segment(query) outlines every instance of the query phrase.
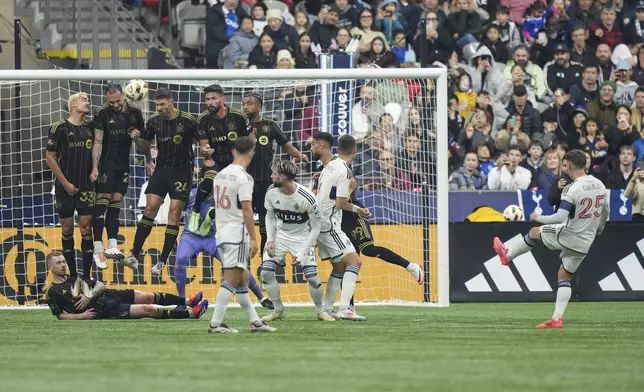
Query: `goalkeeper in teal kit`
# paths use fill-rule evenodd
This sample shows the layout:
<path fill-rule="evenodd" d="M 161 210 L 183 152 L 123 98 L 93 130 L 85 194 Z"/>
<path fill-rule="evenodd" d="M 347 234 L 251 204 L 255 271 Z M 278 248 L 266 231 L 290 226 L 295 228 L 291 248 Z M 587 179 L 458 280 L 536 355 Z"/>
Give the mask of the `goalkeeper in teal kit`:
<path fill-rule="evenodd" d="M 185 225 L 177 248 L 176 255 L 174 278 L 179 296 L 185 295 L 186 275 L 186 267 L 190 259 L 197 256 L 201 252 L 207 252 L 210 256 L 220 260 L 217 248 L 217 243 L 215 237 L 214 210 L 213 205 L 212 194 L 204 200 L 200 207 L 200 222 L 203 222 L 199 230 L 191 232 L 187 229 L 189 226 L 197 188 L 194 188 L 191 192 L 185 210 Z M 272 302 L 268 298 L 264 296 L 253 275 L 249 273 L 249 289 L 256 295 L 262 306 L 272 310 L 273 306 Z"/>

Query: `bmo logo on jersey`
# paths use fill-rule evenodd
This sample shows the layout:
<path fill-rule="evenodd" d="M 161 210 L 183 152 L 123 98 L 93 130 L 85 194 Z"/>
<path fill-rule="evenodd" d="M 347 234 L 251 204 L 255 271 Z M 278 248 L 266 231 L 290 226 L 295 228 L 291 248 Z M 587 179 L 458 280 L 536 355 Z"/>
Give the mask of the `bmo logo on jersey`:
<path fill-rule="evenodd" d="M 285 223 L 291 223 L 295 224 L 307 222 L 309 218 L 308 213 L 300 213 L 291 211 L 283 210 L 275 210 L 275 214 L 277 218 L 281 220 Z"/>

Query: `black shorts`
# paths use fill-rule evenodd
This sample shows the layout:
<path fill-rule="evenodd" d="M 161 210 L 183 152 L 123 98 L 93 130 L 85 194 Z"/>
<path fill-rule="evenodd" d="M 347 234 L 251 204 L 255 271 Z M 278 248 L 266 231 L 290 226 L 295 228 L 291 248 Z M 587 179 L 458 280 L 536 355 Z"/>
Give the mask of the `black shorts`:
<path fill-rule="evenodd" d="M 118 193 L 125 196 L 129 183 L 129 170 L 122 170 L 104 169 L 99 175 L 96 186 L 96 193 L 101 194 L 109 194 Z"/>
<path fill-rule="evenodd" d="M 192 183 L 192 174 L 189 168 L 173 169 L 161 168 L 155 170 L 149 182 L 145 193 L 157 195 L 163 199 L 169 194 L 170 198 L 176 200 L 186 203 L 190 194 Z"/>
<path fill-rule="evenodd" d="M 73 218 L 75 210 L 79 216 L 85 216 L 92 215 L 93 213 L 95 198 L 95 192 L 92 190 L 80 191 L 73 195 L 69 195 L 62 186 L 58 185 L 55 188 L 55 207 L 60 219 Z"/>
<path fill-rule="evenodd" d="M 373 236 L 368 219 L 359 217 L 356 213 L 345 211 L 344 210 L 341 227 L 342 230 L 348 237 L 359 255 L 365 247 L 374 244 L 373 240 Z"/>
<path fill-rule="evenodd" d="M 264 225 L 264 218 L 267 213 L 265 206 L 265 196 L 269 187 L 273 184 L 269 182 L 254 182 L 254 188 L 252 197 L 252 201 L 254 212 L 260 216 L 260 225 Z"/>
<path fill-rule="evenodd" d="M 130 315 L 130 307 L 134 302 L 134 290 L 117 290 L 107 289 L 105 292 L 105 296 L 102 308 L 96 309 L 96 319 L 128 319 Z"/>

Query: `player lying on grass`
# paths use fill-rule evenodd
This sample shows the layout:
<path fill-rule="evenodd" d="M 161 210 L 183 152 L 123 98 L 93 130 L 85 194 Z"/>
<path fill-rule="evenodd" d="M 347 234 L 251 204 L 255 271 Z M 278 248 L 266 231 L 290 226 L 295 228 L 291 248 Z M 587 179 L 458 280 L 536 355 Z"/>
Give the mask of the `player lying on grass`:
<path fill-rule="evenodd" d="M 272 177 L 273 185 L 269 187 L 264 199 L 265 208 L 267 212 L 266 219 L 267 241 L 263 257 L 261 276 L 264 287 L 274 302 L 275 310 L 261 319 L 266 322 L 284 318 L 284 307 L 281 301 L 280 288 L 275 273 L 278 264 L 284 265 L 286 253 L 291 253 L 294 265 L 299 264 L 307 280 L 310 294 L 316 309 L 318 320 L 327 321 L 336 321 L 323 309 L 323 295 L 322 284 L 317 272 L 317 266 L 314 248 L 314 244 L 320 232 L 320 218 L 315 197 L 311 191 L 294 181 L 297 174 L 297 167 L 290 161 L 281 160 L 274 163 Z"/>
<path fill-rule="evenodd" d="M 188 299 L 170 294 L 162 293 L 150 293 L 133 290 L 118 290 L 106 289 L 102 283 L 94 281 L 93 286 L 83 290 L 76 289 L 72 283 L 64 256 L 60 251 L 54 251 L 46 256 L 47 267 L 53 274 L 53 283 L 46 292 L 47 303 L 54 316 L 61 320 L 106 319 L 136 319 L 145 318 L 168 319 L 198 319 L 205 313 L 208 307 L 208 300 L 202 300 L 202 291 Z M 158 306 L 176 306 L 172 309 L 163 309 Z"/>
<path fill-rule="evenodd" d="M 563 328 L 563 314 L 571 296 L 571 278 L 585 257 L 596 236 L 602 232 L 609 215 L 609 204 L 606 200 L 606 188 L 599 180 L 585 172 L 586 162 L 586 154 L 580 150 L 572 150 L 565 155 L 566 165 L 572 182 L 565 187 L 562 194 L 560 207 L 555 214 L 547 216 L 540 216 L 533 212 L 530 220 L 544 226 L 532 228 L 525 237 L 505 246 L 497 236 L 494 240 L 494 247 L 503 265 L 509 265 L 511 261 L 523 254 L 529 252 L 531 248 L 541 242 L 547 249 L 560 251 L 561 264 L 558 274 L 558 286 L 555 309 L 552 318 L 538 325 L 537 328 Z"/>
<path fill-rule="evenodd" d="M 208 252 L 211 256 L 221 261 L 217 247 L 217 242 L 215 236 L 216 231 L 214 219 L 215 211 L 213 204 L 212 193 L 203 200 L 200 207 L 199 215 L 194 216 L 193 207 L 198 189 L 196 186 L 190 194 L 186 208 L 185 215 L 185 225 L 176 251 L 175 272 L 174 278 L 179 296 L 185 296 L 186 272 L 186 268 L 191 258 L 195 257 L 201 252 Z M 254 293 L 262 306 L 269 309 L 273 310 L 273 304 L 270 299 L 264 296 L 253 275 L 249 271 L 249 284 L 248 288 Z M 191 232 L 189 228 L 193 218 L 198 220 L 203 223 L 198 227 L 196 232 Z"/>

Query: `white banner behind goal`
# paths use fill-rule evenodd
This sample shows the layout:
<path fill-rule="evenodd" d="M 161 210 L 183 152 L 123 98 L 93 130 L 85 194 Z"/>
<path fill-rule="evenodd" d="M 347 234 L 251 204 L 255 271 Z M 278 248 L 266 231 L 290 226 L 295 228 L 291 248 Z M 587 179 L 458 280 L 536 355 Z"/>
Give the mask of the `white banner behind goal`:
<path fill-rule="evenodd" d="M 178 108 L 197 117 L 204 108 L 203 87 L 216 82 L 225 88 L 227 106 L 240 109 L 243 95 L 251 90 L 260 94 L 265 102 L 262 116 L 277 121 L 293 145 L 310 156 L 310 139 L 319 131 L 329 131 L 336 137 L 348 132 L 358 139 L 359 145 L 353 169 L 359 184 L 356 198 L 372 211 L 371 226 L 375 242 L 424 267 L 426 283 L 419 286 L 407 271 L 378 259 L 364 256 L 356 294 L 356 302 L 387 304 L 436 304 L 445 306 L 449 303 L 447 183 L 447 77 L 441 69 L 337 69 L 333 70 L 243 71 L 178 70 L 114 71 L 0 71 L 1 178 L 0 209 L 0 305 L 38 305 L 44 303 L 44 290 L 49 283 L 44 257 L 49 251 L 61 248 L 61 231 L 54 208 L 52 174 L 45 163 L 45 149 L 50 125 L 67 117 L 67 98 L 74 93 L 84 91 L 90 95 L 91 114 L 105 101 L 105 87 L 110 82 L 125 84 L 128 79 L 141 78 L 150 84 L 148 99 L 134 103 L 142 109 L 146 119 L 154 110 L 153 92 L 159 87 L 171 88 Z M 174 256 L 160 278 L 151 277 L 150 269 L 157 261 L 162 248 L 167 212 L 162 206 L 152 233 L 143 247 L 143 262 L 136 273 L 115 263 L 96 276 L 113 288 L 132 288 L 141 290 L 174 292 Z M 143 155 L 133 145 L 130 156 L 130 181 L 120 216 L 119 246 L 125 253 L 129 252 L 145 201 L 141 194 L 149 179 L 143 167 Z M 207 256 L 200 256 L 189 263 L 187 294 L 203 289 L 207 298 L 214 299 L 221 277 L 220 263 Z M 306 303 L 310 301 L 306 282 L 301 270 L 287 263 L 286 269 L 278 272 L 283 300 L 288 303 Z M 298 182 L 309 187 L 317 162 L 299 164 Z M 319 274 L 324 283 L 330 274 L 330 264 L 319 261 Z M 252 260 L 251 273 L 258 275 L 261 261 L 259 255 Z M 275 159 L 290 159 L 279 146 L 275 146 Z M 202 162 L 195 147 L 195 180 Z M 329 88 L 329 98 L 321 96 L 323 83 Z M 76 247 L 80 245 L 80 233 L 75 229 Z"/>

